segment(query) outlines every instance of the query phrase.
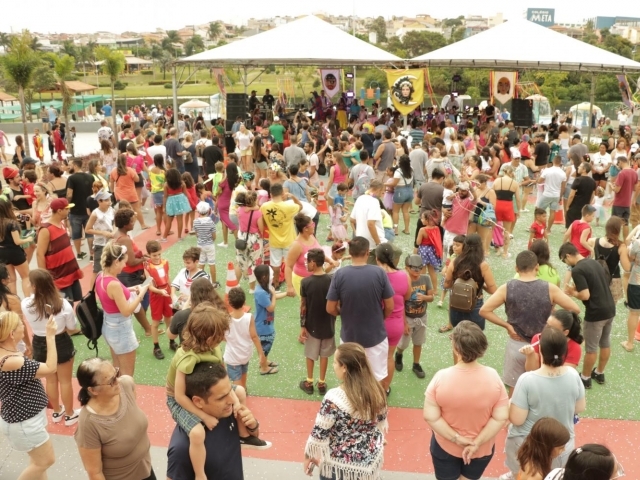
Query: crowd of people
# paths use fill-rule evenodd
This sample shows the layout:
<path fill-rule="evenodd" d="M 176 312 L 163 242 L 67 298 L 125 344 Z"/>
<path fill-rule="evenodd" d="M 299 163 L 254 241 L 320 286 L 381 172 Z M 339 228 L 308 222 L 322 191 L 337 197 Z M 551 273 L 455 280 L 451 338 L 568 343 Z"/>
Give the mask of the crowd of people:
<path fill-rule="evenodd" d="M 421 365 L 430 302 L 447 309 L 449 322 L 438 330 L 451 333 L 453 365 L 433 375 L 425 392 L 424 417 L 433 433 L 429 449 L 437 478 L 479 479 L 495 453 L 495 438 L 508 423 L 505 480 L 588 478 L 596 480 L 615 478 L 621 468 L 607 447 L 590 444 L 575 448 L 575 424 L 586 407 L 585 389 L 604 384 L 616 307 L 623 297 L 629 310 L 627 351 L 633 350 L 640 309 L 640 202 L 637 171 L 640 131 L 603 139 L 600 153 L 590 157 L 578 131 L 555 116 L 551 125 L 519 130 L 490 103 L 478 116 L 427 109 L 404 122 L 397 111 L 350 108 L 347 122 L 325 111 L 319 118 L 298 110 L 292 117 L 233 123 L 234 151 L 225 151 L 223 122 L 208 127 L 202 117 L 177 114 L 159 105 L 136 107 L 114 125 L 110 107 L 98 131 L 100 160 L 58 159 L 49 164 L 25 158 L 17 167 L 5 166 L 2 172 L 7 184 L 0 199 L 0 392 L 2 428 L 14 449 L 30 453 L 25 479 L 43 475 L 55 458 L 47 431 L 47 404 L 53 407 L 50 420 L 78 426 L 74 437 L 89 477 L 111 479 L 156 479 L 150 460 L 147 418 L 136 402 L 134 377 L 139 343 L 133 328 L 134 319 L 152 340 L 154 358 L 165 359 L 159 338 L 165 332 L 172 357 L 167 377 L 167 405 L 177 425 L 169 443 L 167 478 L 242 478 L 240 447 L 266 449 L 272 445 L 260 436 L 259 423 L 245 404 L 249 361 L 257 351 L 260 375 L 276 375 L 280 367 L 274 358 L 278 298 L 299 298 L 300 335 L 278 340 L 303 342 L 306 372 L 298 387 L 311 396 L 316 390 L 324 397 L 305 449 L 304 472 L 319 467 L 321 478 L 379 478 L 394 372 L 404 369 L 404 351 L 412 345 L 412 371 L 419 379 L 427 376 Z M 102 336 L 109 347 L 111 360 L 90 359 L 76 367 L 81 409 L 75 409 L 70 386 L 74 365 L 75 303 L 83 299 L 79 264 L 88 254 L 93 264 L 93 289 L 103 312 Z M 216 248 L 230 248 L 235 248 L 237 278 L 249 286 L 230 288 L 224 301 L 217 293 Z M 478 362 L 488 349 L 485 320 L 508 331 L 502 375 Z M 162 247 L 173 234 L 178 240 L 195 234 L 197 246 L 184 249 L 182 267 L 174 277 Z M 137 221 L 146 230 L 142 209 L 149 200 L 153 205 L 157 239 L 140 246 L 130 235 Z M 515 259 L 514 278 L 498 286 L 492 269 L 492 248 L 505 259 Z M 532 208 L 526 251 L 512 252 L 514 225 Z M 564 211 L 566 231 L 561 244 L 551 246 L 549 234 Z M 325 195 L 330 218 L 326 240 L 317 236 Z M 597 219 L 605 224 L 605 235 L 595 239 L 590 224 Z M 401 251 L 398 235 L 413 237 L 413 251 Z M 327 372 L 330 358 L 339 387 L 328 389 Z M 567 267 L 563 273 L 552 265 L 552 250 Z M 17 295 L 17 275 L 21 276 L 23 301 Z M 248 295 L 253 295 L 254 313 L 247 311 Z M 611 217 L 600 213 L 611 199 Z M 417 213 L 417 225 L 411 230 L 411 213 Z M 38 269 L 28 269 L 34 252 Z M 219 221 L 223 240 L 216 244 Z"/>

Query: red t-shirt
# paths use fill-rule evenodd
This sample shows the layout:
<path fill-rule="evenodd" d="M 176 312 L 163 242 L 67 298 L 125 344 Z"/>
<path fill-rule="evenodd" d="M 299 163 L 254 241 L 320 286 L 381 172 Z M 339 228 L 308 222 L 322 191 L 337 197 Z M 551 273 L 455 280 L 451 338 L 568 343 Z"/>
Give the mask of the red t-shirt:
<path fill-rule="evenodd" d="M 564 360 L 564 364 L 568 363 L 572 365 L 579 365 L 581 359 L 582 353 L 581 345 L 568 337 L 568 343 L 567 354 Z M 532 345 L 539 341 L 541 334 L 537 334 L 532 337 L 531 342 Z M 540 354 L 540 348 L 539 343 L 533 347 L 536 354 Z"/>
<path fill-rule="evenodd" d="M 613 206 L 630 208 L 632 195 L 635 186 L 638 181 L 638 176 L 637 172 L 630 168 L 626 168 L 621 170 L 616 178 L 616 185 L 621 187 L 619 191 L 615 195 L 613 203 Z"/>
<path fill-rule="evenodd" d="M 587 258 L 591 258 L 591 252 L 582 245 L 580 241 L 582 233 L 586 230 L 591 228 L 589 224 L 581 220 L 576 220 L 570 225 L 571 231 L 571 241 L 576 247 L 581 255 Z M 587 235 L 587 241 L 591 236 L 591 232 Z"/>
<path fill-rule="evenodd" d="M 536 221 L 535 221 L 531 224 L 530 229 L 530 231 L 534 233 L 534 240 L 541 239 L 543 239 L 546 226 L 545 224 L 541 224 Z M 531 244 L 531 242 L 529 242 L 529 247 Z"/>

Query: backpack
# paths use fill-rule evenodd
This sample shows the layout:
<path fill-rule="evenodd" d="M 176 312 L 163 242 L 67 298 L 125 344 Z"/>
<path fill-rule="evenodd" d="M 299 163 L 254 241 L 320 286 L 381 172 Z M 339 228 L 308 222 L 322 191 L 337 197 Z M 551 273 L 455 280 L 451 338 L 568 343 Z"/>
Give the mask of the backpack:
<path fill-rule="evenodd" d="M 353 197 L 358 197 L 366 193 L 367 190 L 369 189 L 371 180 L 367 174 L 364 167 L 358 176 L 355 181 L 353 189 Z"/>
<path fill-rule="evenodd" d="M 101 337 L 104 318 L 104 313 L 102 309 L 98 307 L 95 291 L 95 281 L 92 289 L 81 300 L 76 307 L 76 315 L 80 323 L 82 334 L 88 339 L 87 346 L 90 350 L 95 350 L 98 357 L 98 351 L 97 340 Z"/>
<path fill-rule="evenodd" d="M 200 141 L 196 143 L 196 156 L 202 159 L 204 150 L 206 147 L 206 140 L 204 141 L 200 140 Z"/>
<path fill-rule="evenodd" d="M 470 269 L 462 273 L 462 276 L 456 279 L 452 287 L 450 295 L 450 308 L 463 312 L 472 312 L 477 302 L 478 285 L 472 277 Z"/>
<path fill-rule="evenodd" d="M 489 203 L 487 203 L 482 210 L 478 217 L 478 224 L 485 227 L 489 227 L 495 224 L 497 220 L 495 211 L 493 205 Z"/>

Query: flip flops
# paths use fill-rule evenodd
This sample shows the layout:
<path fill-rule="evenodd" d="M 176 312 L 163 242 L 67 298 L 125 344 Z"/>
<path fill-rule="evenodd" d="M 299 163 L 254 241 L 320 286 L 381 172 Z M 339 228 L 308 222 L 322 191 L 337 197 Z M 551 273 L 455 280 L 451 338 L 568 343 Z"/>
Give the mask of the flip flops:
<path fill-rule="evenodd" d="M 278 373 L 278 371 L 279 371 L 277 367 L 270 367 L 269 370 L 268 370 L 264 372 L 260 371 L 260 375 L 270 375 Z"/>

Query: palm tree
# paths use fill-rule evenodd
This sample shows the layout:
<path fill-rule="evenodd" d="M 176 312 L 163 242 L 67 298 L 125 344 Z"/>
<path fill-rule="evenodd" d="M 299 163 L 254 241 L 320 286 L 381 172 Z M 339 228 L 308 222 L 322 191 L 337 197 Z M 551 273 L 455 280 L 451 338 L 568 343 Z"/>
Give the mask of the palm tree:
<path fill-rule="evenodd" d="M 204 50 L 204 41 L 200 35 L 195 34 L 189 39 L 184 43 L 185 49 L 185 55 L 190 56 L 195 53 L 198 53 Z"/>
<path fill-rule="evenodd" d="M 42 44 L 40 43 L 38 38 L 34 36 L 31 41 L 31 45 L 32 50 L 36 51 L 36 52 L 41 50 L 42 48 Z"/>
<path fill-rule="evenodd" d="M 123 53 L 118 51 L 113 51 L 106 47 L 98 47 L 96 50 L 96 57 L 103 62 L 102 67 L 103 72 L 110 77 L 111 87 L 112 108 L 114 113 L 111 118 L 114 119 L 116 110 L 115 101 L 115 83 L 118 79 L 119 75 L 124 71 L 125 65 L 125 58 Z M 115 123 L 111 126 L 115 129 Z"/>
<path fill-rule="evenodd" d="M 179 44 L 183 41 L 179 35 L 178 31 L 174 30 L 167 30 L 166 33 L 166 37 L 163 38 L 161 44 L 162 48 L 166 50 L 172 51 L 174 56 L 177 57 L 178 55 L 178 51 L 173 44 Z"/>
<path fill-rule="evenodd" d="M 166 38 L 168 38 L 171 43 L 181 43 L 181 38 L 177 30 L 169 30 L 167 31 L 166 32 Z"/>
<path fill-rule="evenodd" d="M 5 51 L 10 47 L 11 43 L 11 35 L 3 32 L 0 32 L 0 46 L 2 46 L 5 50 Z"/>
<path fill-rule="evenodd" d="M 168 67 L 171 63 L 173 59 L 169 53 L 165 51 L 161 53 L 161 55 L 156 61 L 160 66 L 162 70 L 163 74 L 163 80 L 167 79 L 166 78 L 166 71 Z"/>
<path fill-rule="evenodd" d="M 59 84 L 63 102 L 62 109 L 62 116 L 67 127 L 70 128 L 69 117 L 69 110 L 72 99 L 71 92 L 66 85 L 66 81 L 71 75 L 75 68 L 75 58 L 65 53 L 63 56 L 51 55 L 50 57 L 53 63 L 53 68 L 57 82 Z M 66 135 L 66 148 L 67 152 L 72 152 L 71 135 Z"/>
<path fill-rule="evenodd" d="M 63 54 L 65 54 L 75 58 L 76 56 L 77 58 L 77 50 L 75 46 L 72 41 L 68 40 L 66 40 L 65 42 L 64 40 L 62 47 L 60 51 Z"/>
<path fill-rule="evenodd" d="M 215 22 L 211 22 L 209 25 L 207 32 L 207 36 L 209 40 L 213 41 L 217 39 L 222 33 L 222 25 L 217 21 Z"/>
<path fill-rule="evenodd" d="M 86 78 L 86 64 L 91 62 L 93 57 L 93 53 L 88 45 L 84 45 L 77 50 L 77 54 L 76 58 L 78 62 L 82 64 L 83 73 L 83 77 Z"/>
<path fill-rule="evenodd" d="M 10 46 L 8 52 L 0 59 L 5 75 L 17 85 L 18 89 L 23 127 L 23 136 L 26 155 L 30 157 L 30 143 L 28 139 L 27 126 L 27 114 L 25 96 L 25 91 L 29 86 L 32 80 L 34 72 L 39 62 L 38 56 L 31 47 L 32 35 L 25 29 L 21 34 L 12 37 Z"/>

